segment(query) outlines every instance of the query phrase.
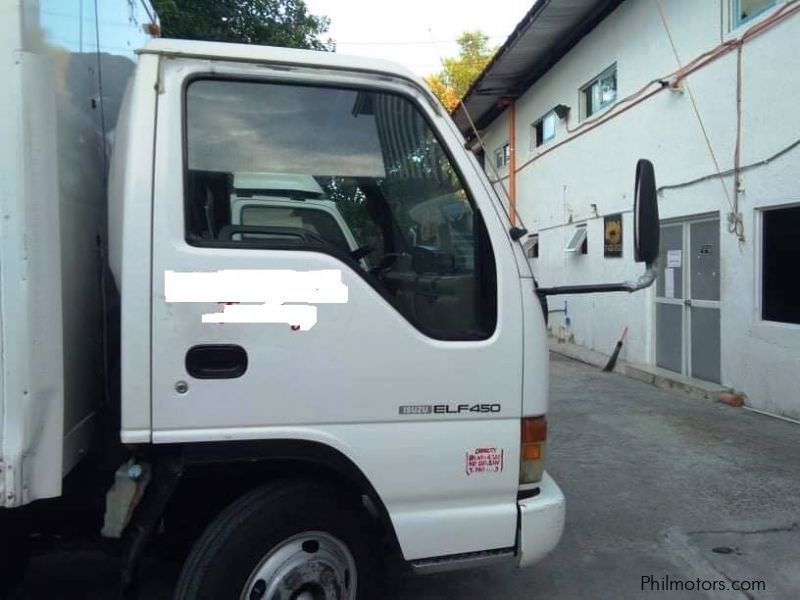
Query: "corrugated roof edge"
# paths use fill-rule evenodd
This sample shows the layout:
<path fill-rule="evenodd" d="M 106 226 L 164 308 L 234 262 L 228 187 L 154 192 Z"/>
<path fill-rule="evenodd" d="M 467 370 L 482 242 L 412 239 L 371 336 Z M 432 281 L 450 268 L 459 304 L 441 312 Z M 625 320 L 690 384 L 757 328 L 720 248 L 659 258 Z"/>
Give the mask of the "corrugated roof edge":
<path fill-rule="evenodd" d="M 575 24 L 565 31 L 561 42 L 552 48 L 538 61 L 531 62 L 530 76 L 518 78 L 503 95 L 520 95 L 519 89 L 527 90 L 542 75 L 548 71 L 584 37 L 621 4 L 625 0 L 594 0 L 595 5 L 586 18 Z M 519 23 L 504 44 L 470 87 L 461 102 L 465 105 L 471 100 L 486 77 L 490 76 L 492 70 L 513 47 L 515 42 L 524 35 L 550 5 L 558 3 L 551 0 L 539 0 Z M 480 114 L 470 114 L 478 129 L 484 128 L 500 114 L 502 110 L 495 108 Z M 459 121 L 457 114 L 461 104 L 450 113 L 464 135 L 470 137 L 469 127 Z"/>
<path fill-rule="evenodd" d="M 544 9 L 548 5 L 550 4 L 551 0 L 537 0 L 523 18 L 517 25 L 483 70 L 470 86 L 461 100 L 463 104 L 472 94 L 482 82 L 485 77 L 493 67 L 511 47 L 521 34 L 524 33 Z M 450 114 L 455 115 L 456 111 L 460 108 L 460 103 Z"/>

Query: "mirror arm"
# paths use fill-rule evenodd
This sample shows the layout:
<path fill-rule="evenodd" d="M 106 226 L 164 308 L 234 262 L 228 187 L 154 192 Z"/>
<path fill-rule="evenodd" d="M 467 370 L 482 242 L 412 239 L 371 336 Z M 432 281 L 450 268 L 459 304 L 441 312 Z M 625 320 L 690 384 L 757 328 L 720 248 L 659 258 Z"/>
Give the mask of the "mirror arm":
<path fill-rule="evenodd" d="M 579 294 L 614 292 L 627 292 L 631 293 L 649 287 L 656 280 L 658 273 L 658 258 L 655 261 L 646 265 L 646 271 L 636 279 L 620 283 L 606 284 L 572 285 L 537 288 L 536 293 L 541 298 L 552 295 Z"/>
<path fill-rule="evenodd" d="M 657 278 L 659 269 L 659 257 L 656 257 L 654 261 L 646 264 L 646 268 L 645 272 L 635 279 L 624 283 L 627 292 L 633 292 L 644 289 L 651 286 Z"/>

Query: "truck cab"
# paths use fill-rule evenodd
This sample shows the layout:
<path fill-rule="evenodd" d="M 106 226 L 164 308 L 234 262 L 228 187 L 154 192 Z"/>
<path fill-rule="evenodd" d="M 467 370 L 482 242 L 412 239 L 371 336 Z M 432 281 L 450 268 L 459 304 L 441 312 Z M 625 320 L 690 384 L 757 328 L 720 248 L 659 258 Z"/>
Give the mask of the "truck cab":
<path fill-rule="evenodd" d="M 394 547 L 406 562 L 420 571 L 467 567 L 507 560 L 526 566 L 545 556 L 558 542 L 564 521 L 564 496 L 546 472 L 547 350 L 544 317 L 522 246 L 510 235 L 511 220 L 446 112 L 419 79 L 395 64 L 327 53 L 158 39 L 144 47 L 120 112 L 109 187 L 110 266 L 121 295 L 121 439 L 143 463 L 170 454 L 187 473 L 226 463 L 234 474 L 246 471 L 249 493 L 231 500 L 194 547 L 179 584 L 179 597 L 225 596 L 292 587 L 293 576 L 310 564 L 309 589 L 323 587 L 320 573 L 332 573 L 343 598 L 370 597 L 371 548 L 376 538 Z M 254 523 L 263 529 L 263 540 L 251 539 Z M 244 551 L 246 568 L 230 567 Z M 250 510 L 255 522 L 235 521 Z"/>

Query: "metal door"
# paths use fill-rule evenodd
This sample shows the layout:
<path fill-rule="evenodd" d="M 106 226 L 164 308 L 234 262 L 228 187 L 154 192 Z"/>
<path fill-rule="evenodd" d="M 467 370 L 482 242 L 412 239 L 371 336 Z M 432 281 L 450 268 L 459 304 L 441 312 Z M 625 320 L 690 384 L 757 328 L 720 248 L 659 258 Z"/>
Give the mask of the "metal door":
<path fill-rule="evenodd" d="M 712 382 L 720 382 L 720 283 L 719 220 L 716 216 L 689 221 L 664 224 L 661 229 L 661 250 L 662 262 L 656 288 L 655 310 L 656 330 L 656 366 Z"/>

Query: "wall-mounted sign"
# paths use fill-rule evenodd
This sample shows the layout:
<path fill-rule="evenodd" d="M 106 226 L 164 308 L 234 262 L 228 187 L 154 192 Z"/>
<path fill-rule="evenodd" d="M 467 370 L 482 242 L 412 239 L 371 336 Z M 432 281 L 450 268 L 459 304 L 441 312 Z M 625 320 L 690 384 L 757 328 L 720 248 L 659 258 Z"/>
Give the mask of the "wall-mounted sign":
<path fill-rule="evenodd" d="M 669 298 L 675 298 L 675 268 L 665 268 L 664 273 L 664 282 L 665 286 L 664 297 Z"/>
<path fill-rule="evenodd" d="M 682 250 L 667 250 L 667 268 L 681 268 L 682 264 Z"/>
<path fill-rule="evenodd" d="M 613 215 L 608 215 L 604 217 L 604 257 L 622 257 L 622 237 L 623 233 L 622 214 L 615 214 Z"/>

